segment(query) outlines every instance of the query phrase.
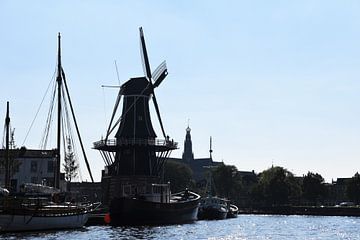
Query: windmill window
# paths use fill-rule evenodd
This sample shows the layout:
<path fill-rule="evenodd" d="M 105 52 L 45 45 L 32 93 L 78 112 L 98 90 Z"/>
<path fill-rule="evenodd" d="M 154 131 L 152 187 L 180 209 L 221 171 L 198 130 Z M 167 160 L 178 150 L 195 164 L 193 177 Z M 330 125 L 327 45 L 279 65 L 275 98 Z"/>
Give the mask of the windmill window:
<path fill-rule="evenodd" d="M 143 118 L 140 114 L 140 116 L 138 116 L 138 120 L 141 121 L 143 120 Z"/>

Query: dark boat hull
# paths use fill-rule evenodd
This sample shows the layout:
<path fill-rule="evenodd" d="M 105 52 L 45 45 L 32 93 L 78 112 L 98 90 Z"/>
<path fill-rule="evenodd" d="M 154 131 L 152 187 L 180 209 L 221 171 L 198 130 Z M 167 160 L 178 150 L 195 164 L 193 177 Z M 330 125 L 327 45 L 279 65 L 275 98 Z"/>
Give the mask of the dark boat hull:
<path fill-rule="evenodd" d="M 237 218 L 238 214 L 238 212 L 236 211 L 229 211 L 227 215 L 227 218 Z"/>
<path fill-rule="evenodd" d="M 174 224 L 192 222 L 197 220 L 199 201 L 197 200 L 169 203 L 162 203 L 146 201 L 134 198 L 115 198 L 111 201 L 110 210 L 110 225 L 116 226 L 121 225 L 145 225 L 168 224 Z"/>
<path fill-rule="evenodd" d="M 227 217 L 227 211 L 223 211 L 219 209 L 211 207 L 207 207 L 205 208 L 201 208 L 203 209 L 199 210 L 198 219 L 201 220 L 219 220 L 226 219 Z"/>

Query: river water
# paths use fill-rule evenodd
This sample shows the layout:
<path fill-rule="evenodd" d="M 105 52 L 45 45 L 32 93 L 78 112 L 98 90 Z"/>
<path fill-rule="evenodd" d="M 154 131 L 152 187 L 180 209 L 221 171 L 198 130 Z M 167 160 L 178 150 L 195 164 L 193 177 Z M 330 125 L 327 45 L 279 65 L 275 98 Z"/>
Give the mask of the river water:
<path fill-rule="evenodd" d="M 140 227 L 121 227 L 99 226 L 90 226 L 75 230 L 43 232 L 20 233 L 14 234 L 4 234 L 0 235 L 0 239 L 64 239 L 68 240 L 77 239 L 162 239 L 247 239 L 268 239 L 285 240 L 294 239 L 329 239 L 333 240 L 338 239 L 360 239 L 360 218 L 352 217 L 293 216 L 255 215 L 238 215 L 239 218 L 215 221 L 200 221 L 190 224 L 150 227 L 146 226 Z"/>

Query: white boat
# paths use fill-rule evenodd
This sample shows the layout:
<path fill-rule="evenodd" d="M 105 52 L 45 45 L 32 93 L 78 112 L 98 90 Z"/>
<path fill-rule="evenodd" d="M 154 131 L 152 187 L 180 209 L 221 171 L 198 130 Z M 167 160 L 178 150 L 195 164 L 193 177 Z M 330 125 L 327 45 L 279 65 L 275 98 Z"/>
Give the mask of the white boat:
<path fill-rule="evenodd" d="M 48 201 L 48 199 L 43 197 L 26 197 L 22 198 L 14 197 L 8 197 L 3 199 L 2 203 L 3 207 L 0 211 L 0 232 L 32 231 L 41 230 L 59 229 L 80 228 L 88 221 L 88 214 L 101 204 L 92 204 L 80 205 L 69 203 L 56 204 Z"/>

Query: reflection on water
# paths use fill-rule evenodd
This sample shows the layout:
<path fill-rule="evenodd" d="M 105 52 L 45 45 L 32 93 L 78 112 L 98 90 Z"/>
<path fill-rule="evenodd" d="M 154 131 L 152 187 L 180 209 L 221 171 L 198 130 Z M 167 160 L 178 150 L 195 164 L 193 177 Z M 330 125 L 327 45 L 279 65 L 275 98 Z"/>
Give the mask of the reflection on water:
<path fill-rule="evenodd" d="M 150 227 L 151 226 L 132 227 L 93 226 L 75 230 L 54 231 L 6 234 L 0 235 L 0 239 L 25 239 L 29 240 L 42 239 L 62 239 L 66 240 L 79 239 L 251 239 L 274 239 L 278 240 L 299 239 L 360 239 L 360 234 L 357 229 L 360 223 L 360 218 L 350 217 L 325 217 L 303 216 L 282 216 L 260 215 L 240 215 L 235 219 L 231 219 L 216 221 L 200 221 L 190 224 Z"/>

